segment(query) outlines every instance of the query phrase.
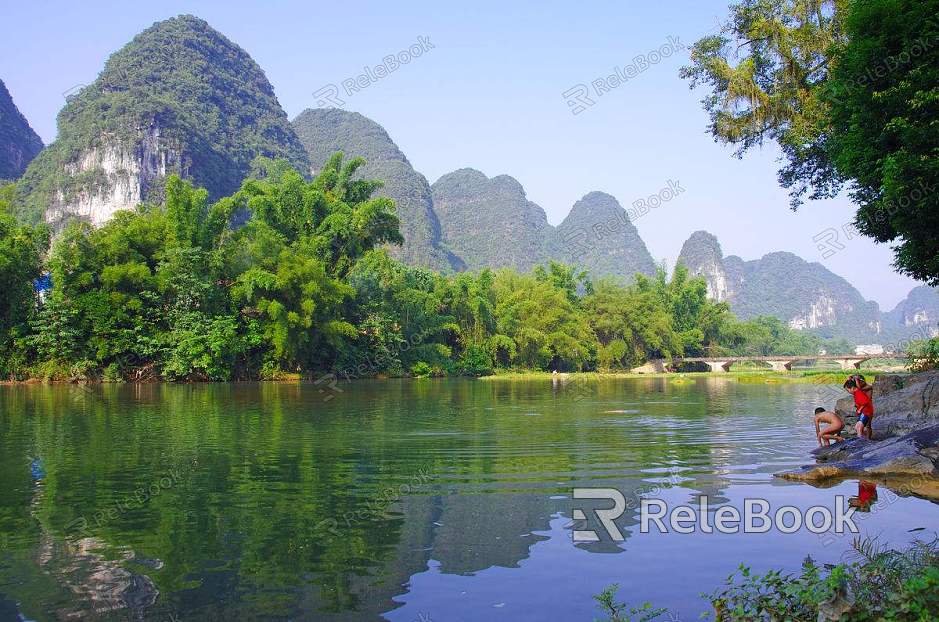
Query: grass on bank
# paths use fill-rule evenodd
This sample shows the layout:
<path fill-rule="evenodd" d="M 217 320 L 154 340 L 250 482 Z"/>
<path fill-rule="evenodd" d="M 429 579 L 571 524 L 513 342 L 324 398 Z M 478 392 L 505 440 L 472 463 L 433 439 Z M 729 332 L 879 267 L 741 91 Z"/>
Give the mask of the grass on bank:
<path fill-rule="evenodd" d="M 702 596 L 710 603 L 712 610 L 701 617 L 717 622 L 760 621 L 823 622 L 827 621 L 858 622 L 890 621 L 903 622 L 934 622 L 939 614 L 939 538 L 928 542 L 917 541 L 900 550 L 880 546 L 876 539 L 866 538 L 853 541 L 854 559 L 844 564 L 820 566 L 808 556 L 798 573 L 787 574 L 777 570 L 756 574 L 743 564 L 728 578 L 722 587 Z M 616 600 L 617 584 L 594 596 L 607 622 L 647 622 L 672 619 L 665 609 L 654 608 L 650 603 L 635 608 Z"/>

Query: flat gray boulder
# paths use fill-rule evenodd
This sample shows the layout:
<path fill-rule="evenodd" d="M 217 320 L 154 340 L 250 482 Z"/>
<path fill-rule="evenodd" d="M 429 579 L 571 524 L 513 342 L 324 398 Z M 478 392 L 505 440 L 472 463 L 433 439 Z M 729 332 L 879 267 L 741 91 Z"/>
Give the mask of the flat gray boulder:
<path fill-rule="evenodd" d="M 933 425 L 939 424 L 939 371 L 929 371 L 924 373 L 908 375 L 887 375 L 878 377 L 874 384 L 873 396 L 875 409 L 873 425 L 874 439 L 879 440 L 899 436 Z M 851 426 L 856 420 L 853 397 L 849 395 L 837 401 L 836 412 L 845 420 L 846 426 Z"/>
<path fill-rule="evenodd" d="M 776 474 L 780 477 L 797 480 L 814 480 L 855 475 L 881 475 L 938 476 L 935 460 L 939 459 L 939 425 L 935 425 L 900 436 L 880 441 L 872 441 L 861 438 L 854 438 L 812 451 L 818 464 L 804 466 L 795 470 Z"/>

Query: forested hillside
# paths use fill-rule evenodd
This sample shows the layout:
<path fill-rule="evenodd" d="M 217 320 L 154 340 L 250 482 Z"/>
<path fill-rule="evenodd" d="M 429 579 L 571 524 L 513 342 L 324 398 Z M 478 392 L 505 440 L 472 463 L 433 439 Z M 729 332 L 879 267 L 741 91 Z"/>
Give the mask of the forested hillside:
<path fill-rule="evenodd" d="M 257 162 L 255 176 L 244 181 L 239 190 L 212 203 L 208 193 L 175 176 L 168 177 L 164 203 L 119 212 L 99 229 L 81 221 L 71 221 L 46 254 L 46 227 L 17 225 L 9 214 L 11 187 L 4 188 L 0 205 L 0 280 L 11 293 L 0 324 L 0 373 L 7 378 L 216 380 L 284 377 L 291 374 L 341 374 L 348 377 L 388 374 L 487 374 L 498 368 L 572 371 L 631 368 L 653 358 L 696 355 L 800 353 L 848 347 L 789 329 L 773 317 L 739 322 L 725 304 L 708 301 L 705 282 L 678 268 L 674 274 L 636 275 L 632 284 L 592 278 L 572 267 L 550 261 L 524 274 L 509 268 L 449 276 L 396 262 L 380 246 L 403 243 L 392 199 L 374 195 L 381 184 L 356 175 L 364 161 L 333 156 L 311 182 L 285 160 Z M 42 302 L 33 297 L 32 282 L 45 270 L 51 271 L 52 291 Z M 247 216 L 247 224 L 233 229 L 228 225 L 238 212 Z"/>
<path fill-rule="evenodd" d="M 0 180 L 14 180 L 18 178 L 43 147 L 42 141 L 16 106 L 5 84 L 0 79 Z"/>
<path fill-rule="evenodd" d="M 366 163 L 358 173 L 364 177 L 383 180 L 384 185 L 378 193 L 392 198 L 395 202 L 404 241 L 403 246 L 388 248 L 392 256 L 410 265 L 427 267 L 439 270 L 458 270 L 465 267 L 462 260 L 442 247 L 440 225 L 435 214 L 430 186 L 424 176 L 415 171 L 403 153 L 380 125 L 358 113 L 335 109 L 308 109 L 299 115 L 292 124 L 308 154 L 314 171 L 320 169 L 334 153 L 339 151 L 366 159 Z"/>
<path fill-rule="evenodd" d="M 305 153 L 262 70 L 245 51 L 198 18 L 186 15 L 155 23 L 110 57 L 97 79 L 70 98 L 58 117 L 58 137 L 29 167 L 18 185 L 17 212 L 25 221 L 38 222 L 44 218 L 60 229 L 69 219 L 80 218 L 101 226 L 118 210 L 131 208 L 143 201 L 161 202 L 165 178 L 176 173 L 207 189 L 214 200 L 236 191 L 257 156 L 283 157 L 304 171 L 309 164 Z"/>
<path fill-rule="evenodd" d="M 717 238 L 706 232 L 700 231 L 693 234 L 684 244 L 678 261 L 687 267 L 692 274 L 704 278 L 708 285 L 709 295 L 715 300 L 727 302 L 736 315 L 744 319 L 770 315 L 778 318 L 792 328 L 811 331 L 826 338 L 845 338 L 856 343 L 877 343 L 893 346 L 914 336 L 928 336 L 939 313 L 939 296 L 933 288 L 918 288 L 911 292 L 911 298 L 890 313 L 882 313 L 877 304 L 866 300 L 849 280 L 836 275 L 819 263 L 810 263 L 788 252 L 773 252 L 755 260 L 745 261 L 736 256 L 724 257 Z M 854 278 L 865 278 L 862 273 Z"/>

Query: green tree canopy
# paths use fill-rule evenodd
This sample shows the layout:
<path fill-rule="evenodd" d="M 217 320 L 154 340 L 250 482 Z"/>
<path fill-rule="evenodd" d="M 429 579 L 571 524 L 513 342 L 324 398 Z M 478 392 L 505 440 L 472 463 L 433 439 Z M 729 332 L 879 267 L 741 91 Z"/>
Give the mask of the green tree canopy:
<path fill-rule="evenodd" d="M 896 266 L 900 271 L 933 284 L 939 282 L 939 202 L 935 190 L 939 172 L 939 129 L 935 126 L 939 104 L 939 0 L 746 0 L 731 6 L 731 18 L 720 34 L 703 38 L 694 45 L 690 64 L 680 72 L 694 86 L 707 87 L 703 104 L 711 119 L 709 129 L 716 140 L 736 145 L 738 155 L 768 140 L 776 142 L 783 152 L 784 165 L 779 172 L 780 183 L 791 191 L 793 209 L 799 206 L 806 195 L 813 199 L 833 197 L 848 183 L 859 209 L 856 220 L 859 230 L 879 242 L 896 242 Z"/>
<path fill-rule="evenodd" d="M 855 0 L 845 20 L 846 43 L 836 48 L 837 61 L 824 94 L 831 111 L 832 130 L 827 145 L 838 171 L 852 182 L 852 197 L 859 206 L 856 222 L 861 232 L 880 242 L 896 242 L 896 266 L 904 273 L 932 284 L 939 283 L 939 0 Z"/>
<path fill-rule="evenodd" d="M 12 350 L 12 340 L 24 333 L 34 308 L 34 294 L 33 281 L 40 276 L 42 257 L 48 247 L 48 232 L 45 227 L 21 226 L 10 212 L 14 189 L 12 185 L 0 186 L 0 292 L 0 374 L 14 373 L 21 362 L 8 355 Z"/>

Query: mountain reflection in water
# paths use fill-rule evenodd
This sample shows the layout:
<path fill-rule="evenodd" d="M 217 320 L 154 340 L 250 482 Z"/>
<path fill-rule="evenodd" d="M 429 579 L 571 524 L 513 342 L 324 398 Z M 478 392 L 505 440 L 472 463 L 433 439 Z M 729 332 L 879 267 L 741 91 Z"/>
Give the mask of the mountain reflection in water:
<path fill-rule="evenodd" d="M 715 587 L 743 560 L 760 567 L 796 568 L 807 553 L 832 563 L 850 546 L 850 537 L 826 546 L 814 533 L 715 536 L 638 533 L 638 502 L 617 521 L 626 541 L 577 544 L 571 541 L 573 487 L 614 487 L 633 501 L 653 495 L 673 505 L 690 504 L 707 495 L 711 508 L 753 497 L 797 505 L 832 504 L 833 493 L 859 497 L 854 481 L 826 490 L 772 479 L 772 473 L 803 463 L 815 443 L 812 415 L 819 393 L 814 385 L 741 383 L 730 379 L 703 378 L 678 384 L 662 379 L 592 382 L 574 393 L 553 382 L 438 380 L 342 383 L 343 392 L 325 402 L 314 384 L 108 385 L 82 390 L 67 386 L 0 386 L 0 617 L 24 616 L 34 620 L 67 619 L 93 611 L 99 619 L 193 620 L 234 619 L 365 620 L 590 620 L 598 615 L 592 596 L 614 581 L 629 588 L 623 597 L 635 603 L 648 600 L 693 620 L 707 605 L 698 595 Z M 884 511 L 872 512 L 864 527 L 889 539 L 910 539 L 909 528 L 939 524 L 939 506 L 902 497 Z"/>

